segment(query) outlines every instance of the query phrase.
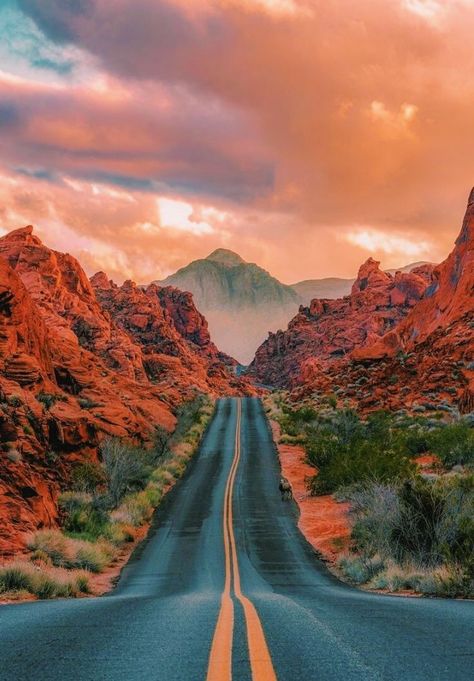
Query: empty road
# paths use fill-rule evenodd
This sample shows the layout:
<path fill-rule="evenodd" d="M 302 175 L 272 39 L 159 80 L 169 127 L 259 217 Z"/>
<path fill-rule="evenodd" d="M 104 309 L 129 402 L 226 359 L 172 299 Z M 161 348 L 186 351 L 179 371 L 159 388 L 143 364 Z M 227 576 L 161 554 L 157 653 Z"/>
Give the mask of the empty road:
<path fill-rule="evenodd" d="M 364 593 L 339 583 L 318 560 L 296 527 L 296 506 L 281 502 L 278 490 L 279 466 L 260 400 L 249 398 L 240 400 L 222 399 L 192 467 L 159 511 L 147 542 L 124 570 L 117 588 L 108 597 L 17 604 L 0 607 L 0 681 L 251 681 L 352 681 L 459 681 L 473 678 L 474 603 L 470 602 L 389 597 Z"/>

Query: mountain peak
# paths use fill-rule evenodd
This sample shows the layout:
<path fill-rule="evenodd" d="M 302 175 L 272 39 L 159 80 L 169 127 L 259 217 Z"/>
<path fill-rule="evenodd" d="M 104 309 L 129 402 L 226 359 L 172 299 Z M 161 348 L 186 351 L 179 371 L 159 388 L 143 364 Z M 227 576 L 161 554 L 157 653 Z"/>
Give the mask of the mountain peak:
<path fill-rule="evenodd" d="M 222 248 L 218 248 L 209 255 L 206 259 L 224 265 L 228 267 L 233 267 L 245 263 L 245 261 L 236 253 L 230 250 Z"/>

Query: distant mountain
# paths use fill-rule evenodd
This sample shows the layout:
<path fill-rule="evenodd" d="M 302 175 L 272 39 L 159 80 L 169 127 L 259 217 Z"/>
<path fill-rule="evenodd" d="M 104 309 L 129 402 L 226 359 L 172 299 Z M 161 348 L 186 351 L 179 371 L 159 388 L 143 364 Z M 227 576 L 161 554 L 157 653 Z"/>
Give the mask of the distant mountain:
<path fill-rule="evenodd" d="M 299 297 L 292 287 L 282 284 L 263 269 L 255 264 L 246 262 L 237 254 L 225 249 L 218 249 L 204 259 L 197 260 L 182 268 L 162 282 L 161 285 L 171 285 L 183 290 L 187 290 L 192 292 L 198 308 L 205 309 L 220 309 L 224 306 L 238 309 L 263 305 L 275 305 L 282 306 L 299 304 Z"/>
<path fill-rule="evenodd" d="M 325 278 L 317 280 L 306 280 L 292 285 L 293 290 L 298 294 L 302 304 L 309 304 L 312 299 L 317 298 L 333 299 L 340 298 L 350 294 L 354 279 L 330 278 Z"/>
<path fill-rule="evenodd" d="M 301 301 L 298 293 L 290 286 L 284 285 L 262 268 L 253 263 L 247 263 L 237 254 L 225 249 L 218 249 L 204 259 L 193 261 L 159 284 L 192 292 L 198 308 L 202 310 L 208 320 L 212 336 L 224 351 L 246 364 L 253 358 L 255 350 L 266 337 L 269 330 L 276 330 L 287 325 L 288 321 L 296 312 Z"/>
<path fill-rule="evenodd" d="M 157 283 L 163 286 L 173 286 L 184 291 L 190 291 L 193 295 L 197 306 L 207 318 L 212 336 L 219 348 L 237 359 L 243 364 L 248 364 L 253 358 L 255 351 L 271 332 L 286 328 L 288 323 L 297 312 L 300 305 L 308 305 L 314 298 L 327 299 L 337 299 L 349 294 L 355 279 L 327 278 L 302 281 L 292 285 L 283 284 L 265 270 L 254 263 L 247 263 L 241 256 L 230 250 L 219 248 L 205 258 L 193 261 L 163 281 Z M 403 268 L 402 272 L 409 271 L 421 263 L 417 263 Z"/>

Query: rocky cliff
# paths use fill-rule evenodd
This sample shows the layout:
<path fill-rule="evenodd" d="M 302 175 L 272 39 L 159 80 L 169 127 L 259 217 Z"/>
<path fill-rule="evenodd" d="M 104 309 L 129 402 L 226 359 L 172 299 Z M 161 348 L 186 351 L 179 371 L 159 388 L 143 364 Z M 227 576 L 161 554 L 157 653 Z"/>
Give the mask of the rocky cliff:
<path fill-rule="evenodd" d="M 309 308 L 302 308 L 285 332 L 270 334 L 269 338 L 259 349 L 251 368 L 254 376 L 260 381 L 292 389 L 294 397 L 336 395 L 340 404 L 349 403 L 363 411 L 381 409 L 407 409 L 426 414 L 445 411 L 468 413 L 474 411 L 474 189 L 470 196 L 462 228 L 453 250 L 446 260 L 437 266 L 423 264 L 408 274 L 400 272 L 393 275 L 381 272 L 376 262 L 369 260 L 362 266 L 350 296 L 337 301 L 313 300 Z"/>
<path fill-rule="evenodd" d="M 421 298 L 431 282 L 432 268 L 425 266 L 410 273 L 397 272 L 394 276 L 382 271 L 378 262 L 370 258 L 361 266 L 350 295 L 340 299 L 313 299 L 309 307 L 302 306 L 285 331 L 270 333 L 268 338 L 257 351 L 255 358 L 250 367 L 250 373 L 260 383 L 291 388 L 307 381 L 335 361 L 346 356 L 356 348 L 364 347 L 372 344 L 401 321 Z"/>
<path fill-rule="evenodd" d="M 372 407 L 381 402 L 391 407 L 415 406 L 420 410 L 429 410 L 438 405 L 447 408 L 452 405 L 465 414 L 474 410 L 474 189 L 470 195 L 461 231 L 448 258 L 434 269 L 432 282 L 423 298 L 397 327 L 374 344 L 354 351 L 346 371 L 344 394 L 348 394 L 358 375 L 367 375 L 369 389 L 361 397 L 362 406 Z M 389 384 L 390 392 L 383 397 L 380 387 Z M 370 385 L 374 389 L 370 395 Z"/>
<path fill-rule="evenodd" d="M 117 288 L 102 272 L 90 282 L 78 262 L 72 256 L 50 250 L 34 235 L 32 226 L 12 232 L 0 240 L 0 553 L 6 554 L 21 547 L 28 532 L 38 527 L 54 524 L 57 514 L 56 502 L 59 490 L 67 483 L 72 466 L 78 461 L 96 458 L 100 440 L 107 435 L 125 437 L 137 442 L 146 442 L 154 425 L 161 424 L 170 429 L 175 425 L 175 408 L 199 390 L 215 394 L 239 394 L 252 391 L 224 362 L 209 337 L 206 322 L 194 307 L 188 294 L 161 291 L 155 286 L 143 291 L 129 281 Z"/>

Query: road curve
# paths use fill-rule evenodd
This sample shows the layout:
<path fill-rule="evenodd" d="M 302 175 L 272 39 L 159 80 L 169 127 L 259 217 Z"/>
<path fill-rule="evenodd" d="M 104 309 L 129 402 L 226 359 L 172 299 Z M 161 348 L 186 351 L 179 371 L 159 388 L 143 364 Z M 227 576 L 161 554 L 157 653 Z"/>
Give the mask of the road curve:
<path fill-rule="evenodd" d="M 388 597 L 364 593 L 339 583 L 318 560 L 296 527 L 296 506 L 281 502 L 278 491 L 279 465 L 260 401 L 256 399 L 228 399 L 219 400 L 215 416 L 192 467 L 158 512 L 148 540 L 124 570 L 117 588 L 105 598 L 53 601 L 9 605 L 0 608 L 0 681 L 228 681 L 333 681 L 338 680 L 391 681 L 462 681 L 472 678 L 474 618 L 474 606 L 472 602 Z"/>

